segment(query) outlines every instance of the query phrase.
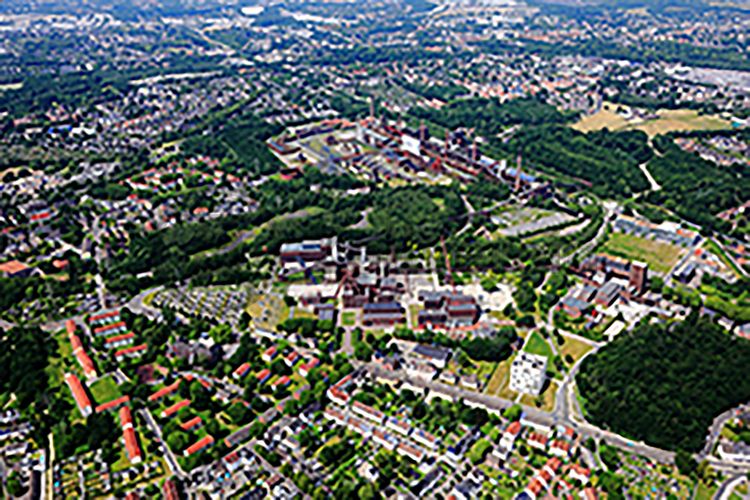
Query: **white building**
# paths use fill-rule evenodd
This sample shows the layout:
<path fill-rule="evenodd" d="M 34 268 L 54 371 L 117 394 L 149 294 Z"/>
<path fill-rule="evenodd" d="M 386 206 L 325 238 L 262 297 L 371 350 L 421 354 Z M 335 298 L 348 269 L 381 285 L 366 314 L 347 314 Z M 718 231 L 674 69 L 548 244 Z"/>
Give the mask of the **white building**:
<path fill-rule="evenodd" d="M 514 360 L 511 367 L 510 389 L 514 391 L 528 394 L 537 395 L 541 392 L 546 378 L 547 358 L 544 356 L 532 354 L 522 351 L 518 355 Z"/>

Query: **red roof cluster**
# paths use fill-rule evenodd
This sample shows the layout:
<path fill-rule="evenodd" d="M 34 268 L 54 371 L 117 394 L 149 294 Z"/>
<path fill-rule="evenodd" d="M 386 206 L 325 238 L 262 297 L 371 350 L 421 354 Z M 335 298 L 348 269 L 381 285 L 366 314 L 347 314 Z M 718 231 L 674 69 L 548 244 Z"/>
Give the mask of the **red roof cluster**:
<path fill-rule="evenodd" d="M 319 359 L 317 358 L 312 358 L 310 361 L 300 366 L 299 371 L 302 376 L 307 376 L 308 373 L 319 364 Z"/>
<path fill-rule="evenodd" d="M 87 378 L 92 378 L 96 376 L 96 371 L 94 363 L 84 350 L 81 340 L 75 333 L 77 327 L 73 320 L 68 320 L 66 323 L 66 330 L 69 336 L 69 340 L 71 344 L 72 350 L 84 372 Z"/>

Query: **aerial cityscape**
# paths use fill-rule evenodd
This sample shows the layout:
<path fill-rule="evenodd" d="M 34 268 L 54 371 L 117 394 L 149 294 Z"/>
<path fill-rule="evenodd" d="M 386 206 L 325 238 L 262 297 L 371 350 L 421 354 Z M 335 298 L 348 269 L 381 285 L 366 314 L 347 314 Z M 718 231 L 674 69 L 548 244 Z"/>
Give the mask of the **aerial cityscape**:
<path fill-rule="evenodd" d="M 750 500 L 750 2 L 733 0 L 1 0 L 0 16 L 0 497 L 34 499 L 641 499 Z"/>

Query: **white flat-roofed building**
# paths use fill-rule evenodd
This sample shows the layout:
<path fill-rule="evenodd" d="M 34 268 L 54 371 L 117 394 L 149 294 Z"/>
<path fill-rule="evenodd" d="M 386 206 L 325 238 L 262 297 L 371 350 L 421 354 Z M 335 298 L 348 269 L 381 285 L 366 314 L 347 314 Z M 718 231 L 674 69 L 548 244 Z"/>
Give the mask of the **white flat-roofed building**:
<path fill-rule="evenodd" d="M 514 360 L 511 367 L 510 389 L 514 391 L 528 394 L 537 395 L 540 393 L 544 385 L 546 378 L 547 358 L 544 356 L 532 354 L 522 351 L 518 355 Z"/>

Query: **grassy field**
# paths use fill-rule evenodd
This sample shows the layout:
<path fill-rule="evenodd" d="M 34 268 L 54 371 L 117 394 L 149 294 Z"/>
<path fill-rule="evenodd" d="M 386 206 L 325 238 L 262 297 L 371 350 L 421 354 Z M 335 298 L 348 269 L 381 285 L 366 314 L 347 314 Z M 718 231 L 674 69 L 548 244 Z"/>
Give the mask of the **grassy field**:
<path fill-rule="evenodd" d="M 356 322 L 356 313 L 351 311 L 347 311 L 347 312 L 342 313 L 342 317 L 341 321 L 344 326 L 354 326 Z"/>
<path fill-rule="evenodd" d="M 581 132 L 587 132 L 599 130 L 606 128 L 610 130 L 617 130 L 622 129 L 628 126 L 628 121 L 615 112 L 616 106 L 606 102 L 597 113 L 582 117 L 577 123 L 573 125 L 573 128 Z"/>
<path fill-rule="evenodd" d="M 741 273 L 739 269 L 735 263 L 730 259 L 722 248 L 712 239 L 706 239 L 706 248 L 713 253 L 718 256 L 725 266 L 732 270 L 736 277 L 740 277 Z"/>
<path fill-rule="evenodd" d="M 564 360 L 569 354 L 573 359 L 573 365 L 576 362 L 592 349 L 590 345 L 582 341 L 575 338 L 564 336 L 565 343 L 557 348 Z"/>
<path fill-rule="evenodd" d="M 510 369 L 513 357 L 509 358 L 509 359 L 498 364 L 489 381 L 484 392 L 487 394 L 510 399 L 514 399 L 517 394 L 508 388 L 510 380 Z"/>
<path fill-rule="evenodd" d="M 529 336 L 524 345 L 523 350 L 530 353 L 545 356 L 549 358 L 553 356 L 553 353 L 551 348 L 547 342 L 538 332 L 534 332 Z"/>
<path fill-rule="evenodd" d="M 548 387 L 541 395 L 541 406 L 538 407 L 545 411 L 550 411 L 554 410 L 556 391 L 557 393 L 558 386 L 555 381 L 551 381 Z M 537 407 L 536 403 L 537 397 L 529 394 L 524 394 L 521 398 L 521 403 L 522 403 L 528 406 Z"/>
<path fill-rule="evenodd" d="M 718 488 L 705 485 L 702 481 L 698 481 L 693 499 L 698 500 L 711 500 L 716 492 Z"/>
<path fill-rule="evenodd" d="M 645 120 L 635 119 L 628 120 L 616 112 L 619 106 L 606 102 L 598 112 L 581 118 L 572 128 L 582 132 L 587 132 L 599 130 L 606 128 L 612 131 L 637 129 L 643 131 L 651 137 L 674 131 L 719 130 L 731 128 L 731 123 L 715 115 L 700 115 L 697 111 L 688 109 L 668 110 L 657 110 L 657 117 Z"/>
<path fill-rule="evenodd" d="M 97 404 L 100 404 L 108 402 L 121 396 L 121 393 L 115 381 L 110 374 L 100 379 L 89 386 L 90 392 Z"/>
<path fill-rule="evenodd" d="M 715 115 L 699 115 L 697 111 L 693 110 L 663 110 L 658 112 L 659 117 L 655 119 L 646 121 L 635 125 L 630 125 L 629 128 L 641 130 L 651 137 L 662 134 L 675 131 L 718 130 L 728 129 L 732 126 L 729 122 Z"/>
<path fill-rule="evenodd" d="M 289 315 L 289 308 L 281 298 L 275 295 L 261 295 L 253 294 L 246 309 L 253 319 L 254 324 L 259 327 L 266 329 L 273 329 L 280 323 L 288 319 Z"/>
<path fill-rule="evenodd" d="M 666 273 L 676 264 L 684 250 L 676 246 L 635 236 L 622 233 L 612 233 L 600 250 L 618 256 L 631 260 L 636 260 L 646 262 L 652 270 L 661 273 Z"/>

